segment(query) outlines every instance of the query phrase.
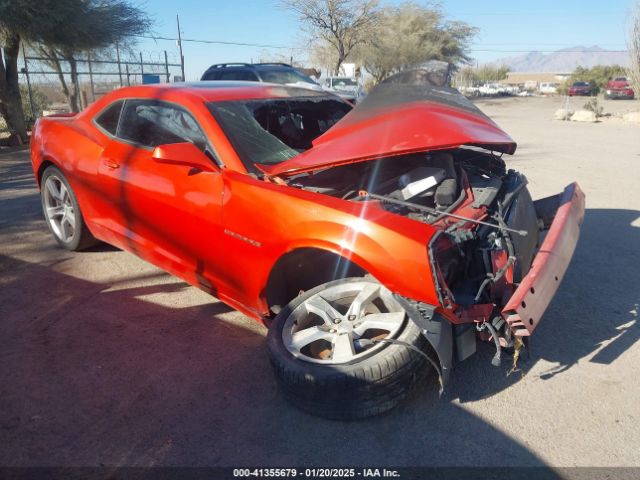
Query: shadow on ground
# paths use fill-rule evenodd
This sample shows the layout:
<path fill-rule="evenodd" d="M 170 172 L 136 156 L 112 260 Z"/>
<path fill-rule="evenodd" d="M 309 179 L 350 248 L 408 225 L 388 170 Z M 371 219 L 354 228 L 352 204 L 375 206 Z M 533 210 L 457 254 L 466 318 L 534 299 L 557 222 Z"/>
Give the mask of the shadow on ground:
<path fill-rule="evenodd" d="M 506 388 L 532 367 L 539 358 L 557 365 L 539 375 L 544 380 L 559 375 L 582 361 L 610 364 L 631 347 L 640 337 L 640 271 L 637 267 L 640 263 L 640 255 L 636 247 L 640 244 L 640 212 L 631 210 L 607 209 L 587 209 L 578 246 L 561 286 L 531 339 L 531 358 L 520 365 L 523 371 L 518 374 L 507 376 L 510 365 L 508 361 L 501 367 L 502 372 L 492 372 L 490 361 L 494 351 L 489 345 L 482 345 L 478 357 L 457 366 L 451 392 L 462 401 L 474 401 Z M 483 380 L 469 382 L 470 378 Z"/>
<path fill-rule="evenodd" d="M 230 310 L 220 302 L 174 309 L 142 300 L 141 296 L 184 288 L 183 284 L 169 283 L 129 289 L 89 282 L 56 272 L 51 268 L 0 256 L 1 276 L 14 278 L 2 287 L 0 314 L 0 444 L 0 465 L 227 465 L 486 465 L 507 464 L 543 466 L 538 458 L 508 436 L 453 403 L 438 400 L 434 384 L 426 388 L 417 397 L 391 413 L 366 421 L 351 423 L 332 422 L 308 416 L 285 403 L 277 391 L 265 353 L 263 336 L 234 324 L 224 317 Z M 492 453 L 486 450 L 487 443 L 493 446 Z"/>

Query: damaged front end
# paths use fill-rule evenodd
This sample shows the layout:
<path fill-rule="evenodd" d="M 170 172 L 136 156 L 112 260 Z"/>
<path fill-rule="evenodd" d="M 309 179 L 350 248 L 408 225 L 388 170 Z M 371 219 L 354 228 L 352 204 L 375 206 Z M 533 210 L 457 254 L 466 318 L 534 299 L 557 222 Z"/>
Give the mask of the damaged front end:
<path fill-rule="evenodd" d="M 584 212 L 584 195 L 575 183 L 568 186 L 563 193 L 534 202 L 528 190 L 526 176 L 506 168 L 502 155 L 515 153 L 516 143 L 472 103 L 455 90 L 446 86 L 446 79 L 429 72 L 405 75 L 379 85 L 368 97 L 314 141 L 312 148 L 276 164 L 258 166 L 266 178 L 297 188 L 353 202 L 367 202 L 388 212 L 431 225 L 437 230 L 426 246 L 440 305 L 428 305 L 403 298 L 405 309 L 424 332 L 439 357 L 444 379 L 454 360 L 461 361 L 475 353 L 477 340 L 491 342 L 497 347 L 492 364 L 500 365 L 502 348 L 514 349 L 516 359 L 520 348 L 536 327 L 557 289 L 575 249 Z"/>
<path fill-rule="evenodd" d="M 563 193 L 534 202 L 528 190 L 526 176 L 506 168 L 504 161 L 492 152 L 480 148 L 460 147 L 453 149 L 396 156 L 293 176 L 289 180 L 291 186 L 356 202 L 369 202 L 389 212 L 432 225 L 438 229 L 427 246 L 440 305 L 428 305 L 402 298 L 403 305 L 415 323 L 421 327 L 439 357 L 445 381 L 453 361 L 462 361 L 475 353 L 477 340 L 495 344 L 494 366 L 500 365 L 502 348 L 518 351 L 535 328 L 557 289 L 575 249 L 584 212 L 584 195 L 575 183 L 568 186 Z"/>
<path fill-rule="evenodd" d="M 486 218 L 495 225 L 460 225 L 455 229 L 447 227 L 431 241 L 429 248 L 434 264 L 435 280 L 441 296 L 442 306 L 437 310 L 453 324 L 456 361 L 462 361 L 475 353 L 477 340 L 493 342 L 497 348 L 491 364 L 500 366 L 502 348 L 514 349 L 514 366 L 521 348 L 536 327 L 554 295 L 567 268 L 576 246 L 584 213 L 584 195 L 576 183 L 566 186 L 564 193 L 532 202 L 524 176 L 510 171 L 502 179 L 502 185 L 493 203 L 486 206 Z M 484 193 L 473 189 L 475 198 Z"/>

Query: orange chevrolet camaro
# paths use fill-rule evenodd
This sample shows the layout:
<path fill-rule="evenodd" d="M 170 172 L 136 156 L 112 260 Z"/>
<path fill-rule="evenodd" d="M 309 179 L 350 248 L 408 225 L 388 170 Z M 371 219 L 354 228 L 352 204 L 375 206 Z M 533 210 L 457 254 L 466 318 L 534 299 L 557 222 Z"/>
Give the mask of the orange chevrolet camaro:
<path fill-rule="evenodd" d="M 496 350 L 492 362 L 498 366 L 505 351 L 518 352 L 537 326 L 566 271 L 577 242 L 584 211 L 584 195 L 574 182 L 557 195 L 532 202 L 524 175 L 506 168 L 502 155 L 515 153 L 515 142 L 461 94 L 428 74 L 393 77 L 379 85 L 356 108 L 330 93 L 252 82 L 207 82 L 123 88 L 110 93 L 77 115 L 48 116 L 37 121 L 31 145 L 32 160 L 47 224 L 61 247 L 80 251 L 100 240 L 128 251 L 181 278 L 269 327 L 267 346 L 283 394 L 296 405 L 315 415 L 341 419 L 362 418 L 387 410 L 401 401 L 433 368 L 444 384 L 454 364 L 475 354 L 477 342 L 490 342 Z"/>

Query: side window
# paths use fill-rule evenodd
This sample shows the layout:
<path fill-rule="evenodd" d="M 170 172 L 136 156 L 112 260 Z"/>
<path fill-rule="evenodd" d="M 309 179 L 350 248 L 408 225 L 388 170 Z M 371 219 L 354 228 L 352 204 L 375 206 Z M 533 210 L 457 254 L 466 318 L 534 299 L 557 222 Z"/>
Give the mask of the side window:
<path fill-rule="evenodd" d="M 238 72 L 240 74 L 238 78 L 237 77 L 238 80 L 253 81 L 259 81 L 258 77 L 257 76 L 254 72 L 247 70 L 246 71 L 242 71 Z"/>
<path fill-rule="evenodd" d="M 220 72 L 218 71 L 207 71 L 203 76 L 202 80 L 206 81 L 209 80 L 209 81 L 214 80 L 220 80 Z"/>
<path fill-rule="evenodd" d="M 220 75 L 220 80 L 237 80 L 254 81 L 258 81 L 257 76 L 253 72 L 245 70 L 230 70 L 226 71 L 222 71 Z"/>
<path fill-rule="evenodd" d="M 124 107 L 120 124 L 116 135 L 120 138 L 149 147 L 154 147 L 164 144 L 191 142 L 203 149 L 208 141 L 193 117 L 183 109 L 168 103 L 152 100 L 126 100 Z"/>
<path fill-rule="evenodd" d="M 124 101 L 120 100 L 113 103 L 105 109 L 96 117 L 95 121 L 98 125 L 111 134 L 115 136 L 121 111 Z"/>

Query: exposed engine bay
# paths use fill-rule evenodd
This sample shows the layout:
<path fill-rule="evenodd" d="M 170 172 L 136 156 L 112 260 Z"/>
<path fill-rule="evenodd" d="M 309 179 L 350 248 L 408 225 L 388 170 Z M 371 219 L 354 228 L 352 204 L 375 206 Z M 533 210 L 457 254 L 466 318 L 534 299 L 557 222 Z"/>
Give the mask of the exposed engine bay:
<path fill-rule="evenodd" d="M 332 168 L 311 174 L 303 174 L 291 178 L 290 184 L 304 189 L 345 199 L 356 199 L 361 190 L 394 199 L 434 208 L 443 213 L 454 208 L 465 198 L 465 190 L 468 186 L 473 192 L 476 207 L 487 207 L 492 204 L 502 186 L 506 172 L 504 163 L 499 157 L 476 150 L 459 148 L 455 150 L 430 153 L 419 153 Z M 384 207 L 395 213 L 430 222 L 442 216 L 436 215 L 424 219 L 410 208 L 397 208 L 398 204 L 388 204 Z"/>
<path fill-rule="evenodd" d="M 456 328 L 458 360 L 462 360 L 475 352 L 475 339 L 490 340 L 496 344 L 497 352 L 493 363 L 500 363 L 500 347 L 513 347 L 514 337 L 499 313 L 521 280 L 529 270 L 540 241 L 540 233 L 547 225 L 537 214 L 523 175 L 507 168 L 500 157 L 481 149 L 460 148 L 453 150 L 405 155 L 336 167 L 310 174 L 302 174 L 289 179 L 291 186 L 352 201 L 373 200 L 392 213 L 442 227 L 429 246 L 442 304 L 460 319 Z"/>

